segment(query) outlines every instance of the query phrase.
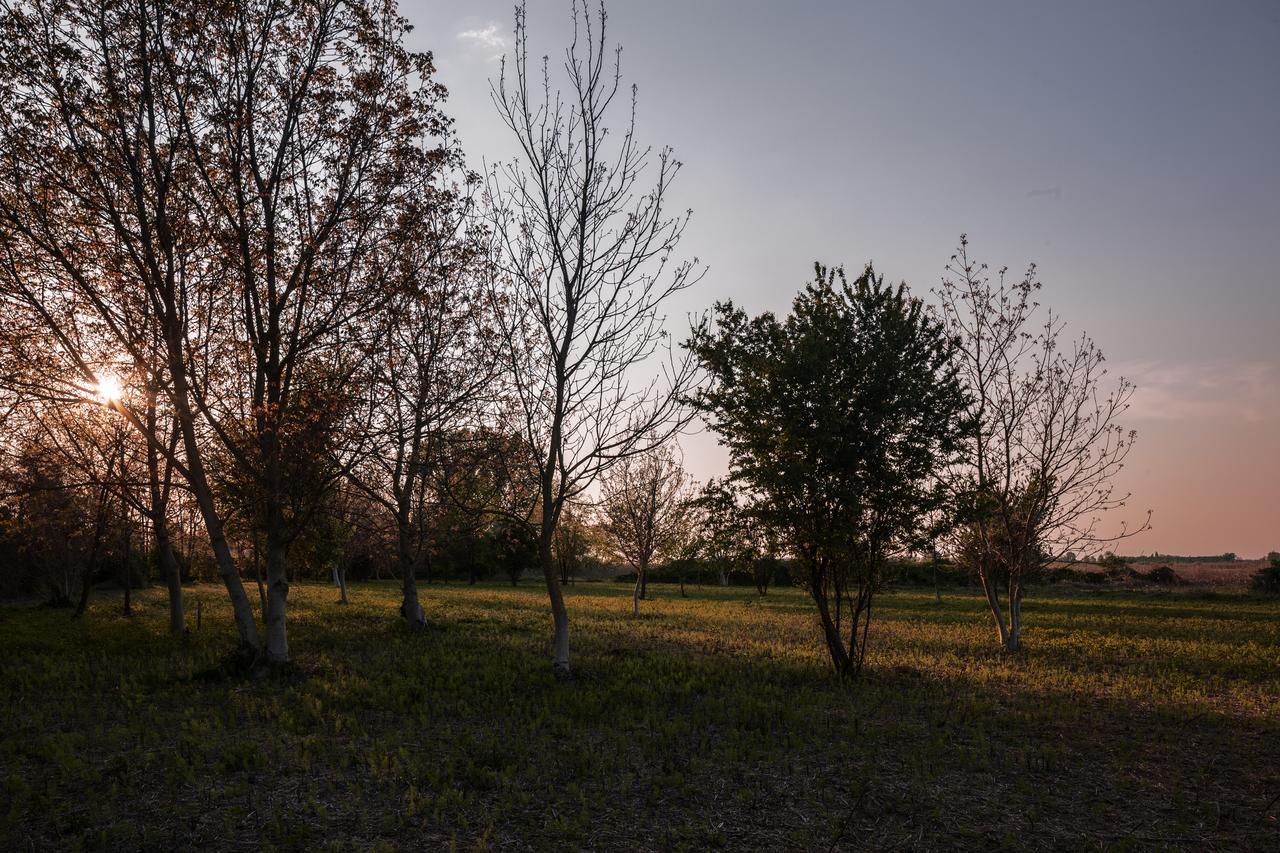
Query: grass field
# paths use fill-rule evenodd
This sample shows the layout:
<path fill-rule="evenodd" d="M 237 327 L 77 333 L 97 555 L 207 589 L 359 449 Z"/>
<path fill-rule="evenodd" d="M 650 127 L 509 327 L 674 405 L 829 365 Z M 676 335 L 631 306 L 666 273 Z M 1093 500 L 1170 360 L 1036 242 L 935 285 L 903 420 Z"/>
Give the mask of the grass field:
<path fill-rule="evenodd" d="M 398 601 L 392 585 L 355 585 L 345 609 L 328 586 L 295 586 L 290 596 L 295 675 L 257 682 L 223 676 L 217 666 L 234 639 L 225 598 L 217 587 L 191 587 L 187 603 L 203 602 L 203 629 L 179 640 L 166 637 L 163 590 L 143 591 L 140 614 L 125 620 L 117 598 L 103 597 L 75 624 L 66 611 L 0 606 L 0 696 L 4 696 L 0 849 L 653 849 L 1186 849 L 1280 849 L 1280 602 L 1239 596 L 1106 592 L 1037 592 L 1024 606 L 1026 654 L 998 654 L 979 598 L 971 593 L 895 592 L 878 599 L 868 673 L 855 685 L 831 679 L 808 601 L 797 591 L 693 588 L 688 600 L 661 586 L 639 620 L 630 616 L 629 587 L 602 582 L 569 588 L 577 680 L 560 684 L 550 674 L 545 596 L 538 586 L 425 587 L 430 630 L 412 636 L 395 619 Z"/>

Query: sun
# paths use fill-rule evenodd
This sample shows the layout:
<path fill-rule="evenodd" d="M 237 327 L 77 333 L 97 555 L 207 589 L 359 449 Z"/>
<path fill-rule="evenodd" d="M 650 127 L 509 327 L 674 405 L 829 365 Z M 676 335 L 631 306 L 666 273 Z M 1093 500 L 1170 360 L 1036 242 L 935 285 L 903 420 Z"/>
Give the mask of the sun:
<path fill-rule="evenodd" d="M 99 400 L 105 403 L 118 403 L 123 395 L 123 388 L 119 377 L 113 374 L 103 374 L 97 378 L 95 393 Z"/>

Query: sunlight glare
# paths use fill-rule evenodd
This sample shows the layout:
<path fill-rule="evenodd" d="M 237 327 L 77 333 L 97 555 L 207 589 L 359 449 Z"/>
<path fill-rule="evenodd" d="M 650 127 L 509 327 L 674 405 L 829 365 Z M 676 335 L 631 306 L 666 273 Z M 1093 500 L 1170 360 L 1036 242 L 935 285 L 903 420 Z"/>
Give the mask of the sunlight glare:
<path fill-rule="evenodd" d="M 116 403 L 121 399 L 123 392 L 122 384 L 119 378 L 112 374 L 104 374 L 97 379 L 96 394 L 103 403 Z"/>

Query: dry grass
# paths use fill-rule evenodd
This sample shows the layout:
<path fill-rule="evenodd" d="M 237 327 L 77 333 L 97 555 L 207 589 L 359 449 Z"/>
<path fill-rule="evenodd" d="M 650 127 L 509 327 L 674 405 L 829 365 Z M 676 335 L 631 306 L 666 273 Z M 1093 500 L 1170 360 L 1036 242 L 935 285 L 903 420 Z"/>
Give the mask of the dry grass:
<path fill-rule="evenodd" d="M 432 628 L 416 637 L 400 628 L 390 585 L 356 586 L 351 607 L 339 607 L 327 586 L 295 587 L 292 630 L 298 673 L 259 684 L 222 676 L 215 665 L 233 638 L 220 591 L 208 586 L 188 593 L 205 602 L 205 630 L 177 641 L 165 637 L 162 591 L 146 591 L 141 615 L 126 621 L 106 599 L 80 624 L 55 611 L 0 607 L 0 693 L 10 698 L 2 747 L 7 807 L 0 830 L 3 849 L 422 849 L 868 849 L 1276 849 L 1280 831 L 1280 602 L 1245 597 L 1109 592 L 1038 595 L 1025 606 L 1028 652 L 1013 658 L 994 652 L 991 632 L 976 595 L 898 592 L 879 599 L 868 677 L 853 686 L 830 679 L 808 602 L 796 590 L 777 590 L 763 601 L 745 589 L 695 589 L 688 600 L 661 586 L 642 619 L 631 618 L 626 585 L 580 583 L 569 592 L 579 681 L 558 684 L 547 666 L 545 596 L 535 587 L 429 587 L 425 595 Z"/>

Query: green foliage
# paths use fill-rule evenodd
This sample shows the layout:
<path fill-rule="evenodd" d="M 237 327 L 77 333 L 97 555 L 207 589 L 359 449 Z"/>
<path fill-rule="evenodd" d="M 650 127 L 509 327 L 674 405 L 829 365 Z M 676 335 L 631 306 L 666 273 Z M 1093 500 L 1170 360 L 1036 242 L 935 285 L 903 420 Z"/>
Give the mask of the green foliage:
<path fill-rule="evenodd" d="M 885 558 L 897 550 L 920 545 L 916 538 L 926 516 L 946 503 L 935 476 L 959 451 L 967 403 L 952 361 L 954 346 L 939 322 L 903 286 L 886 286 L 869 265 L 853 283 L 842 272 L 815 265 L 815 278 L 794 301 L 791 314 L 781 322 L 770 313 L 751 318 L 731 303 L 716 304 L 713 323 L 699 327 L 690 345 L 712 381 L 695 400 L 730 453 L 731 478 L 747 496 L 746 512 L 776 535 L 801 564 L 808 589 L 815 599 L 834 666 L 843 674 L 856 674 L 863 659 L 862 636 Z"/>
<path fill-rule="evenodd" d="M 514 521 L 502 520 L 495 524 L 490 534 L 494 562 L 500 572 L 505 573 L 513 586 L 517 584 L 525 570 L 538 565 L 538 545 L 536 537 L 529 525 Z"/>

